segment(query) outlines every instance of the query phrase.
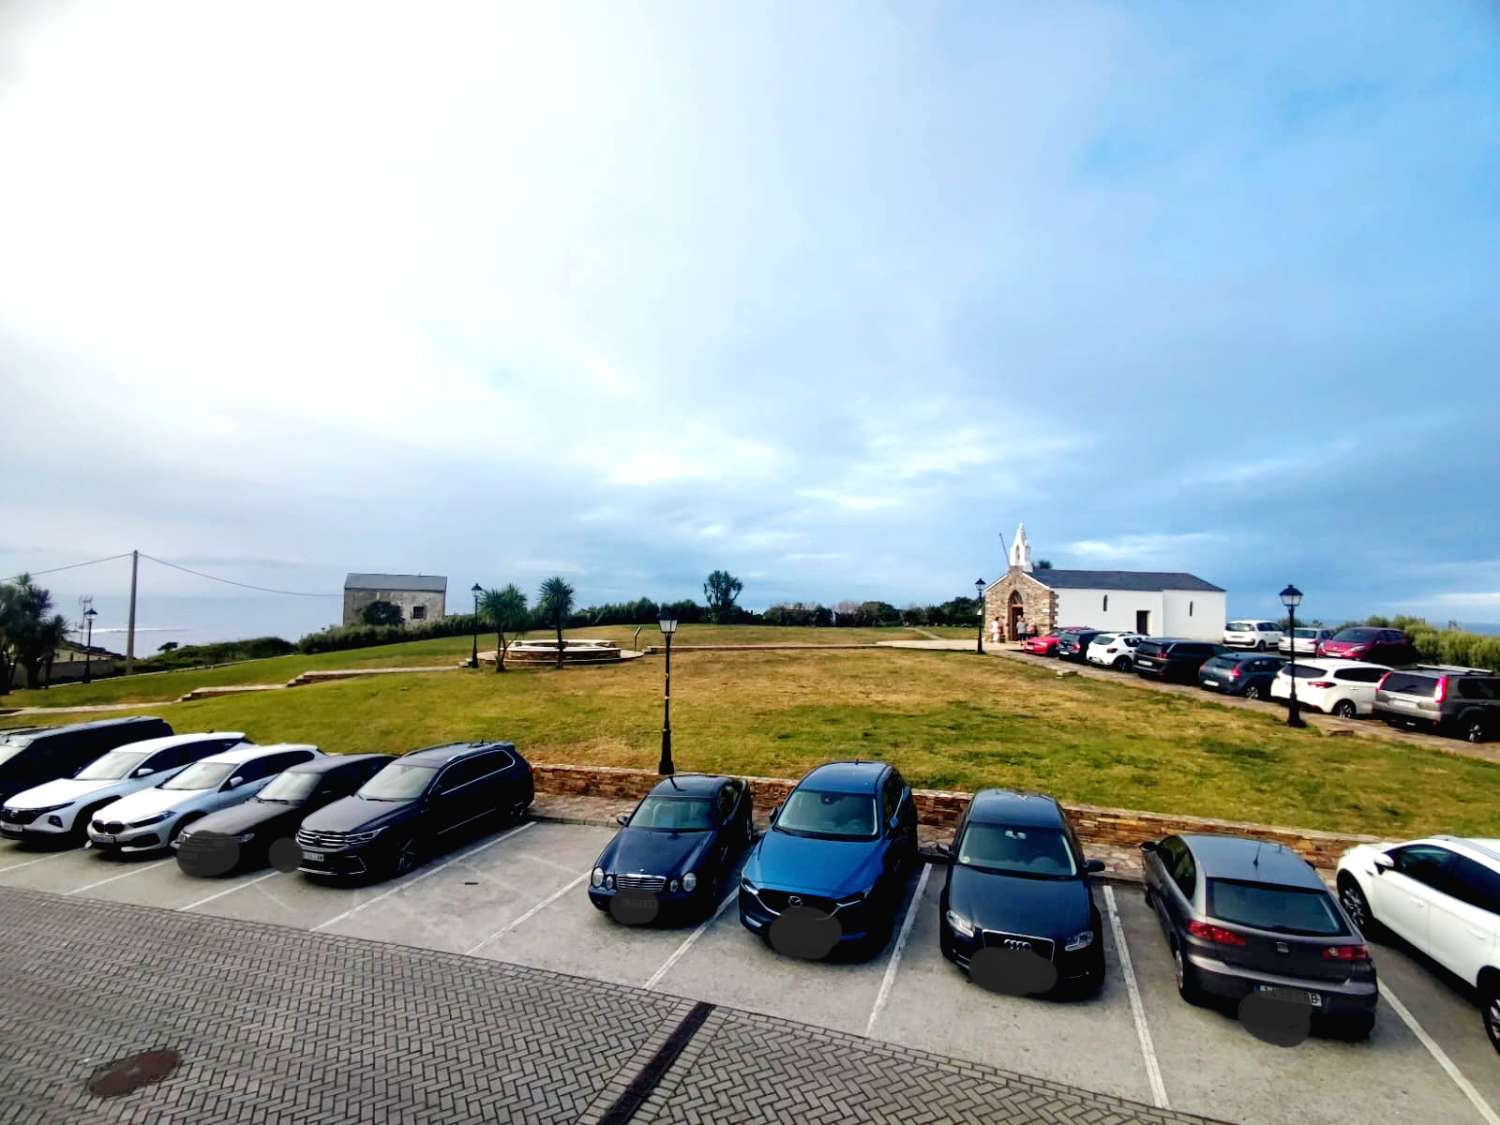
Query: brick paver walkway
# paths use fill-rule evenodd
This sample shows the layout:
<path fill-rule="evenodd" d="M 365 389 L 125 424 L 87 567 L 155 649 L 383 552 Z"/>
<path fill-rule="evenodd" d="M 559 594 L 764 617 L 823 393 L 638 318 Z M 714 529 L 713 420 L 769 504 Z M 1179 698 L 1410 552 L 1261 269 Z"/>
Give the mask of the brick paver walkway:
<path fill-rule="evenodd" d="M 268 925 L 13 889 L 0 890 L 0 1123 L 140 1123 L 550 1122 L 926 1122 L 1175 1123 L 1201 1120 L 968 1063 L 762 1016 L 715 1007 L 707 1017 L 688 1000 L 493 961 Z M 179 1051 L 183 1062 L 167 1079 L 119 1098 L 96 1098 L 85 1085 L 100 1064 L 153 1048 Z M 669 1063 L 653 1093 L 639 1076 Z"/>

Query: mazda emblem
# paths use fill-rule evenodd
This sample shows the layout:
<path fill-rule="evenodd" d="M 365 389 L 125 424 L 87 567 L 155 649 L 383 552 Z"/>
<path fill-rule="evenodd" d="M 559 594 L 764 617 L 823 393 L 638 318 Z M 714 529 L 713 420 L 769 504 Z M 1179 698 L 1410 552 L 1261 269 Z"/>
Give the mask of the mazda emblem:
<path fill-rule="evenodd" d="M 801 897 L 797 895 L 788 895 L 788 905 L 794 907 L 801 906 L 803 901 Z"/>

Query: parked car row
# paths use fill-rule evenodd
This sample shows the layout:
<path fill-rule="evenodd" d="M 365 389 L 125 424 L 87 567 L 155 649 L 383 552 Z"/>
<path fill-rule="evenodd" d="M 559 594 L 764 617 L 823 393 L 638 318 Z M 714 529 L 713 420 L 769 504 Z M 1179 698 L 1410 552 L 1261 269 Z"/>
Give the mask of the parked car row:
<path fill-rule="evenodd" d="M 28 843 L 88 846 L 101 854 L 128 855 L 173 851 L 183 872 L 206 878 L 270 864 L 326 880 L 401 875 L 469 830 L 493 822 L 519 819 L 534 798 L 531 767 L 508 742 L 457 743 L 395 755 L 326 756 L 315 746 L 299 744 L 256 745 L 241 732 L 174 733 L 160 718 L 126 718 L 56 727 L 12 730 L 0 737 L 0 836 Z"/>

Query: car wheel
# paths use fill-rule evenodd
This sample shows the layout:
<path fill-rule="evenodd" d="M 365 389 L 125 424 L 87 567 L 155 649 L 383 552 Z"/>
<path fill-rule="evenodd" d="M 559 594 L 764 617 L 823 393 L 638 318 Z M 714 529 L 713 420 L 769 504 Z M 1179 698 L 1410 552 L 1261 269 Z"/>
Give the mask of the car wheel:
<path fill-rule="evenodd" d="M 410 837 L 405 840 L 397 851 L 393 859 L 391 872 L 393 876 L 401 876 L 411 871 L 417 864 L 419 860 L 419 851 L 416 837 Z"/>
<path fill-rule="evenodd" d="M 1205 1001 L 1205 996 L 1197 982 L 1195 972 L 1186 959 L 1179 942 L 1172 941 L 1172 953 L 1177 987 L 1181 998 L 1192 1005 L 1202 1005 Z"/>
<path fill-rule="evenodd" d="M 1263 691 L 1259 684 L 1251 684 L 1245 689 L 1244 698 L 1257 701 L 1263 699 Z"/>
<path fill-rule="evenodd" d="M 1253 646 L 1254 651 L 1264 651 L 1265 647 L 1265 642 L 1257 640 Z"/>
<path fill-rule="evenodd" d="M 1347 719 L 1352 719 L 1357 717 L 1357 707 L 1351 700 L 1341 700 L 1334 707 L 1333 712 L 1336 716 Z"/>
<path fill-rule="evenodd" d="M 1481 716 L 1473 716 L 1464 724 L 1464 736 L 1471 743 L 1478 744 L 1487 741 L 1489 733 L 1487 724 Z"/>
<path fill-rule="evenodd" d="M 1486 1034 L 1496 1052 L 1500 1054 L 1500 986 L 1492 981 L 1484 986 L 1481 995 L 1482 1011 Z"/>
<path fill-rule="evenodd" d="M 1131 668 L 1131 661 L 1125 657 L 1119 657 L 1113 664 L 1114 669 L 1118 672 L 1128 672 Z"/>
<path fill-rule="evenodd" d="M 1340 904 L 1360 933 L 1368 938 L 1376 935 L 1378 925 L 1367 898 L 1352 875 L 1345 873 L 1338 878 L 1338 890 Z"/>

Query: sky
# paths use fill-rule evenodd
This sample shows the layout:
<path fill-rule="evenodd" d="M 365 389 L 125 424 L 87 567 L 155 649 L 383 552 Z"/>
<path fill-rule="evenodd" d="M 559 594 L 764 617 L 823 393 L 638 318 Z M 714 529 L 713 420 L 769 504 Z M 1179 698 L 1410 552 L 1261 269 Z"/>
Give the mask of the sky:
<path fill-rule="evenodd" d="M 1500 622 L 1500 524 L 1493 518 L 1500 410 L 1500 9 L 1489 3 L 1399 4 L 607 3 L 428 5 L 0 0 L 0 473 L 0 576 L 139 550 L 248 584 L 335 595 L 347 570 L 446 573 L 452 591 L 563 574 L 588 602 L 697 596 L 711 568 L 740 575 L 748 607 L 788 600 L 940 602 L 1003 570 L 1002 543 L 1024 519 L 1035 553 L 1061 567 L 1187 570 L 1227 588 L 1231 613 L 1277 615 L 1276 591 L 1293 580 L 1322 619 L 1405 612 L 1468 622 Z M 338 599 L 246 598 L 245 621 L 192 623 L 193 605 L 245 593 L 143 562 L 143 616 L 161 627 L 291 633 L 337 616 Z M 129 569 L 116 562 L 49 578 L 65 613 L 80 592 L 118 604 Z"/>

